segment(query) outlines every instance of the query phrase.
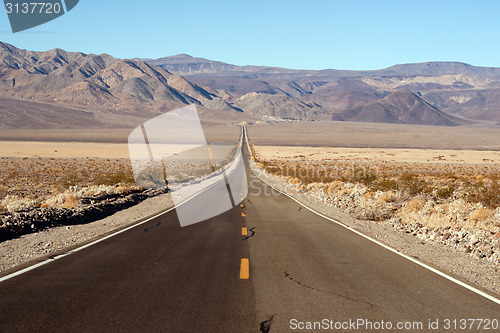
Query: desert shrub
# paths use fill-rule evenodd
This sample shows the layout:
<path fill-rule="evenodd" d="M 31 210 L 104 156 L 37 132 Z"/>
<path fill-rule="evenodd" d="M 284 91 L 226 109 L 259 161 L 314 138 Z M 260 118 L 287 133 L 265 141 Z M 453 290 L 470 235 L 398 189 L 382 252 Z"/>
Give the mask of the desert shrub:
<path fill-rule="evenodd" d="M 471 213 L 469 217 L 470 220 L 474 221 L 478 221 L 491 217 L 494 213 L 495 212 L 491 209 L 483 208 L 479 208 Z"/>
<path fill-rule="evenodd" d="M 493 209 L 500 207 L 500 182 L 497 180 L 492 181 L 488 186 L 482 179 L 477 182 L 468 184 L 467 193 L 467 200 L 471 202 L 481 203 L 487 207 Z"/>
<path fill-rule="evenodd" d="M 0 184 L 0 199 L 4 198 L 7 195 L 8 191 L 8 187 L 2 184 Z"/>
<path fill-rule="evenodd" d="M 400 177 L 398 184 L 400 189 L 406 192 L 412 196 L 416 196 L 422 194 L 428 194 L 432 193 L 432 189 L 426 181 L 422 179 L 417 175 L 413 173 L 403 173 Z"/>
<path fill-rule="evenodd" d="M 375 191 L 380 191 L 384 192 L 399 189 L 399 185 L 397 180 L 392 178 L 380 178 L 382 179 L 378 179 L 371 184 L 370 189 L 370 190 Z"/>
<path fill-rule="evenodd" d="M 119 172 L 108 174 L 102 174 L 97 177 L 94 181 L 94 184 L 99 185 L 105 185 L 128 184 L 134 184 L 135 182 L 133 174 L 130 170 L 127 171 Z"/>
<path fill-rule="evenodd" d="M 425 204 L 425 200 L 421 198 L 413 198 L 408 202 L 408 206 L 409 210 L 414 211 L 418 211 L 423 208 L 423 207 Z"/>
<path fill-rule="evenodd" d="M 391 202 L 395 201 L 395 198 L 393 194 L 388 192 L 383 192 L 383 194 L 382 192 L 378 198 L 379 201 L 387 203 L 387 202 Z"/>
<path fill-rule="evenodd" d="M 32 209 L 38 205 L 38 201 L 28 198 L 23 198 L 16 196 L 11 195 L 7 195 L 1 202 L 1 206 L 3 206 L 6 211 L 11 212 L 16 211 L 27 210 Z"/>
<path fill-rule="evenodd" d="M 438 189 L 437 190 L 437 197 L 445 199 L 451 197 L 455 191 L 455 187 L 451 185 L 446 185 L 448 186 L 441 187 Z"/>
<path fill-rule="evenodd" d="M 73 195 L 67 195 L 65 199 L 63 207 L 70 209 L 78 207 L 79 203 L 79 200 L 77 196 Z"/>
<path fill-rule="evenodd" d="M 76 173 L 70 173 L 70 174 L 62 176 L 59 182 L 60 185 L 64 188 L 68 188 L 72 186 L 75 186 L 82 183 L 83 181 L 82 177 Z"/>
<path fill-rule="evenodd" d="M 341 176 L 341 180 L 345 182 L 358 183 L 368 186 L 372 185 L 377 179 L 376 172 L 372 169 L 371 168 L 355 166 L 352 170 L 352 173 L 351 173 L 346 176 Z"/>

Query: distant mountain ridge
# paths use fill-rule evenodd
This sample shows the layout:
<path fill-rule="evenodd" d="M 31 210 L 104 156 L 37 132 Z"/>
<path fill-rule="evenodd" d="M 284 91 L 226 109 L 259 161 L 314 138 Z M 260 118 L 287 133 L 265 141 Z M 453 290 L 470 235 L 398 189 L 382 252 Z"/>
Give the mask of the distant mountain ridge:
<path fill-rule="evenodd" d="M 41 52 L 22 50 L 0 41 L 0 96 L 6 106 L 10 102 L 12 110 L 22 110 L 20 101 L 56 104 L 61 107 L 58 112 L 75 112 L 75 124 L 81 124 L 87 119 L 103 123 L 116 122 L 117 117 L 125 123 L 132 124 L 145 117 L 187 104 L 195 104 L 207 109 L 206 115 L 234 121 L 248 117 L 269 122 L 287 120 L 332 120 L 451 126 L 465 125 L 477 122 L 488 124 L 500 123 L 500 68 L 479 67 L 457 62 L 434 62 L 398 65 L 376 71 L 319 70 L 300 70 L 260 66 L 239 66 L 183 54 L 155 59 L 118 59 L 106 54 L 96 55 L 57 49 Z M 48 108 L 26 107 L 33 112 L 44 109 L 44 113 L 37 116 L 38 121 L 25 121 L 30 126 L 48 126 Z M 13 113 L 6 107 L 0 109 L 0 128 L 14 126 Z M 64 116 L 65 124 L 71 125 L 70 119 Z"/>
<path fill-rule="evenodd" d="M 189 80 L 216 89 L 221 89 L 236 95 L 243 95 L 253 92 L 269 94 L 283 94 L 297 99 L 305 103 L 315 103 L 323 108 L 321 113 L 330 113 L 332 119 L 385 122 L 385 118 L 369 115 L 364 112 L 354 118 L 347 117 L 354 114 L 358 108 L 380 100 L 398 90 L 408 90 L 440 112 L 448 113 L 459 118 L 466 118 L 500 124 L 500 67 L 480 67 L 460 62 L 445 62 L 441 61 L 410 64 L 400 64 L 378 70 L 299 70 L 259 66 L 238 66 L 217 62 L 211 67 L 210 71 L 202 70 L 204 64 L 211 63 L 210 60 L 182 55 L 173 57 L 164 57 L 156 60 L 155 64 L 185 77 Z"/>
<path fill-rule="evenodd" d="M 492 67 L 480 67 L 461 62 L 447 62 L 438 61 L 434 62 L 429 62 L 410 64 L 400 64 L 392 66 L 382 70 L 383 75 L 427 75 L 461 74 L 471 74 L 500 79 L 500 68 Z"/>
<path fill-rule="evenodd" d="M 151 64 L 159 66 L 169 71 L 179 73 L 183 73 L 179 75 L 186 75 L 204 73 L 216 73 L 222 71 L 226 71 L 237 70 L 238 66 L 218 61 L 214 61 L 202 58 L 196 58 L 186 54 L 180 54 L 178 55 L 156 59 L 139 59 Z"/>
<path fill-rule="evenodd" d="M 200 57 L 196 57 L 186 54 L 179 54 L 172 56 L 168 56 L 156 59 L 138 59 L 161 67 L 179 75 L 193 75 L 229 72 L 252 72 L 258 75 L 273 73 L 284 74 L 284 73 L 305 75 L 313 73 L 319 76 L 322 75 L 329 76 L 333 75 L 348 76 L 371 75 L 379 76 L 388 75 L 433 75 L 456 74 L 472 74 L 496 78 L 500 79 L 500 67 L 486 67 L 474 66 L 463 62 L 445 61 L 438 61 L 418 63 L 402 64 L 397 64 L 384 69 L 372 70 L 343 70 L 329 69 L 317 70 L 289 69 L 277 67 L 261 66 L 240 66 L 218 61 L 211 60 Z"/>
<path fill-rule="evenodd" d="M 27 102 L 57 104 L 64 110 L 73 114 L 75 122 L 68 121 L 70 117 L 54 118 L 54 126 L 68 127 L 82 125 L 84 119 L 88 119 L 89 126 L 130 126 L 143 119 L 163 111 L 189 104 L 211 107 L 226 113 L 216 113 L 217 117 L 240 118 L 233 115 L 242 111 L 227 104 L 213 89 L 202 87 L 156 66 L 141 61 L 118 59 L 106 54 L 97 55 L 78 52 L 68 52 L 58 49 L 41 52 L 22 50 L 8 44 L 0 42 L 0 96 L 4 105 L 0 110 L 0 128 L 15 128 L 11 110 L 20 110 L 21 104 L 32 112 L 23 116 L 33 115 L 33 119 L 19 120 L 18 127 L 44 128 L 51 124 L 47 121 L 48 111 L 46 107 L 27 106 Z M 82 119 L 82 110 L 86 113 Z"/>
<path fill-rule="evenodd" d="M 201 104 L 206 100 L 210 100 L 218 96 L 180 77 L 162 69 L 139 61 L 118 59 L 105 54 L 100 55 L 86 54 L 78 52 L 68 52 L 58 49 L 42 52 L 21 50 L 4 43 L 0 43 L 0 87 L 3 93 L 10 92 L 16 97 L 37 99 L 43 101 L 58 101 L 74 103 L 83 105 L 96 103 L 103 105 L 115 105 L 127 101 L 139 102 L 158 101 L 170 101 L 186 104 L 190 103 Z"/>

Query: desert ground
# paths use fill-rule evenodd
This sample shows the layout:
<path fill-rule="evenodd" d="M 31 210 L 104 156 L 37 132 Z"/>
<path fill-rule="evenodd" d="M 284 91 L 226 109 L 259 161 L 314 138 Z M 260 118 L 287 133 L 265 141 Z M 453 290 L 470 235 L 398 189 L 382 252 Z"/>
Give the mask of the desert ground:
<path fill-rule="evenodd" d="M 280 146 L 301 146 L 361 148 L 406 148 L 447 149 L 489 150 L 500 151 L 500 127 L 473 127 L 461 126 L 457 127 L 390 124 L 350 122 L 300 122 L 292 121 L 273 124 L 260 123 L 248 127 L 248 134 L 253 143 L 257 145 Z"/>
<path fill-rule="evenodd" d="M 375 148 L 350 148 L 316 147 L 280 146 L 256 146 L 256 151 L 259 157 L 265 160 L 292 161 L 359 161 L 374 161 L 421 163 L 431 163 L 446 164 L 451 163 L 474 164 L 489 164 L 500 163 L 500 151 L 482 150 L 460 150 L 414 149 L 390 148 L 379 149 Z"/>
<path fill-rule="evenodd" d="M 98 143 L 119 143 L 126 144 L 133 127 L 128 127 L 124 128 L 88 128 L 84 129 L 78 128 L 71 129 L 67 128 L 47 129 L 0 129 L 0 141 L 32 141 L 55 142 L 75 142 Z M 236 125 L 207 122 L 202 122 L 203 130 L 208 143 L 237 142 L 241 131 L 240 126 Z"/>
<path fill-rule="evenodd" d="M 0 141 L 0 157 L 9 158 L 73 158 L 78 158 L 119 159 L 127 159 L 130 157 L 128 144 L 120 143 L 101 143 L 79 142 L 57 142 L 35 141 Z M 214 158 L 221 158 L 225 156 L 232 146 L 227 144 L 216 144 L 211 145 Z"/>
<path fill-rule="evenodd" d="M 33 141 L 0 141 L 0 157 L 27 157 L 34 158 L 38 157 L 43 158 L 101 158 L 120 159 L 129 157 L 127 144 L 121 143 L 101 143 L 79 142 L 55 142 Z"/>

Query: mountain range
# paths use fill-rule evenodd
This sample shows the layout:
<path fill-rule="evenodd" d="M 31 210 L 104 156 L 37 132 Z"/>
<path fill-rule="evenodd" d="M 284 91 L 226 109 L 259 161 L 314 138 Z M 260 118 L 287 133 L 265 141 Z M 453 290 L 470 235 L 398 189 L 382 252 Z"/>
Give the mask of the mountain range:
<path fill-rule="evenodd" d="M 23 50 L 6 43 L 0 43 L 0 128 L 101 127 L 131 127 L 150 117 L 187 104 L 197 104 L 207 120 L 238 123 L 242 121 L 253 122 L 272 122 L 288 120 L 325 120 L 454 126 L 478 124 L 491 126 L 500 124 L 500 68 L 479 67 L 457 62 L 437 62 L 397 65 L 385 69 L 372 71 L 320 70 L 300 70 L 260 66 L 240 66 L 194 57 L 184 54 L 156 59 L 118 59 L 106 54 L 96 55 L 58 49 L 42 52 Z"/>
<path fill-rule="evenodd" d="M 496 123 L 500 123 L 500 68 L 492 67 L 480 67 L 458 62 L 432 62 L 395 65 L 385 69 L 368 71 L 354 71 L 329 69 L 323 70 L 297 70 L 273 67 L 251 66 L 236 66 L 183 54 L 154 60 L 144 59 L 147 63 L 153 63 L 171 72 L 182 76 L 195 83 L 232 94 L 241 95 L 252 93 L 271 95 L 285 95 L 307 104 L 314 103 L 323 110 L 308 113 L 319 119 L 346 120 L 387 122 L 387 116 L 380 113 L 381 117 L 355 111 L 364 106 L 366 111 L 372 108 L 370 104 L 377 102 L 380 108 L 386 104 L 384 98 L 395 92 L 405 90 L 412 93 L 406 100 L 409 104 L 401 110 L 410 109 L 409 106 L 421 101 L 429 107 L 427 111 L 431 113 L 437 111 L 436 118 L 446 113 L 454 117 Z M 404 116 L 399 119 L 390 118 L 390 122 L 416 124 L 422 123 L 431 124 L 426 119 Z M 431 122 L 437 125 L 464 124 L 454 118 L 452 121 Z"/>

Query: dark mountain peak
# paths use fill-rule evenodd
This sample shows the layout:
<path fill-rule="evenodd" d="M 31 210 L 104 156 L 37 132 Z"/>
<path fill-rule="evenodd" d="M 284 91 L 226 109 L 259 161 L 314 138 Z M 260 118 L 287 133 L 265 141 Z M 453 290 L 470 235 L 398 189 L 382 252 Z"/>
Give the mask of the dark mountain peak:
<path fill-rule="evenodd" d="M 64 54 L 68 53 L 64 50 L 59 48 L 55 48 L 53 49 L 52 49 L 45 51 L 45 53 L 50 54 Z"/>
<path fill-rule="evenodd" d="M 180 53 L 182 54 L 179 54 L 171 56 L 173 58 L 194 58 L 194 57 L 190 55 L 185 53 Z"/>
<path fill-rule="evenodd" d="M 399 89 L 379 100 L 368 104 L 345 113 L 351 120 L 360 121 L 409 124 L 428 125 L 443 126 L 455 126 L 468 123 L 468 122 L 443 112 L 437 109 L 411 91 L 404 89 Z"/>
<path fill-rule="evenodd" d="M 413 100 L 414 99 L 418 100 L 422 100 L 418 95 L 414 93 L 407 89 L 399 89 L 395 91 L 386 96 L 385 98 L 396 98 L 409 99 Z"/>
<path fill-rule="evenodd" d="M 435 61 L 431 62 L 418 63 L 402 64 L 398 64 L 387 68 L 383 70 L 384 74 L 405 75 L 433 75 L 454 74 L 471 73 L 475 73 L 482 67 L 477 67 L 466 63 L 460 62 Z"/>
<path fill-rule="evenodd" d="M 418 105 L 423 107 L 433 109 L 437 111 L 436 109 L 416 94 L 406 89 L 398 89 L 385 97 L 380 101 L 383 101 L 393 105 L 398 108 L 402 110 L 407 110 L 410 108 Z"/>
<path fill-rule="evenodd" d="M 180 75 L 191 75 L 211 73 L 217 73 L 239 69 L 239 66 L 233 65 L 218 61 L 214 61 L 199 57 L 194 57 L 187 54 L 179 54 L 177 55 L 169 56 L 157 59 L 145 61 L 149 64 L 156 65 L 172 73 Z"/>
<path fill-rule="evenodd" d="M 175 64 L 199 63 L 219 63 L 216 61 L 214 61 L 199 57 L 194 57 L 188 54 L 184 53 L 180 54 L 169 56 L 164 57 L 156 59 L 148 60 L 147 62 L 161 65 L 166 64 L 172 65 Z"/>
<path fill-rule="evenodd" d="M 433 68 L 456 68 L 458 67 L 463 68 L 467 68 L 473 66 L 471 65 L 463 62 L 453 61 L 428 61 L 430 62 L 415 63 L 397 64 L 393 66 L 389 67 L 390 68 L 402 67 L 407 66 L 415 66 Z"/>

